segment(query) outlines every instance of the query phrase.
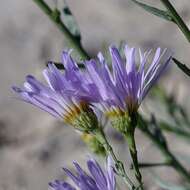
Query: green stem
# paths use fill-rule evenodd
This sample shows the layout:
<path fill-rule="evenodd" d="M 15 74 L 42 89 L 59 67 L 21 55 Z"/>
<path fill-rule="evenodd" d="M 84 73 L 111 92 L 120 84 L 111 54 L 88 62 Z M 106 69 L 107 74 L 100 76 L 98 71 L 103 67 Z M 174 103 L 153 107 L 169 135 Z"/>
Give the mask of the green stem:
<path fill-rule="evenodd" d="M 142 176 L 139 169 L 138 159 L 136 147 L 134 135 L 129 135 L 125 134 L 125 136 L 127 140 L 129 148 L 130 154 L 132 159 L 133 165 L 135 172 L 135 176 L 139 184 L 139 186 L 142 190 L 143 188 Z"/>
<path fill-rule="evenodd" d="M 152 140 L 153 143 L 157 146 L 164 156 L 166 160 L 166 163 L 172 167 L 181 175 L 188 181 L 190 182 L 190 174 L 181 164 L 170 151 L 166 144 L 164 143 L 163 143 L 151 133 L 146 123 L 140 115 L 139 117 L 139 124 L 138 126 L 141 131 L 148 137 Z"/>
<path fill-rule="evenodd" d="M 60 15 L 60 13 L 58 9 L 53 10 L 42 0 L 33 0 L 41 9 L 50 19 L 60 30 L 64 35 L 71 47 L 75 49 L 80 55 L 81 57 L 81 59 L 89 59 L 89 56 L 83 48 L 79 40 L 74 37 L 61 20 Z"/>
<path fill-rule="evenodd" d="M 119 160 L 117 158 L 113 150 L 106 137 L 104 132 L 100 126 L 96 132 L 94 132 L 94 134 L 96 137 L 101 143 L 104 147 L 106 151 L 112 158 L 115 164 L 115 167 L 118 175 L 122 177 L 125 181 L 128 186 L 131 190 L 135 190 L 136 188 L 135 186 L 126 173 L 123 163 Z"/>
<path fill-rule="evenodd" d="M 175 22 L 183 33 L 188 41 L 190 42 L 190 31 L 187 26 L 177 12 L 173 6 L 170 2 L 169 0 L 161 0 L 161 1 L 167 9 L 174 20 Z"/>
<path fill-rule="evenodd" d="M 135 129 L 137 124 L 136 120 L 137 122 L 137 116 L 135 115 L 133 115 L 129 118 L 131 118 L 131 122 L 129 122 L 128 130 L 125 132 L 123 132 L 124 135 L 127 141 L 130 153 L 132 160 L 135 173 L 135 176 L 139 184 L 139 189 L 142 189 L 143 190 L 143 187 L 142 176 L 139 169 L 138 159 L 136 146 L 135 139 Z"/>

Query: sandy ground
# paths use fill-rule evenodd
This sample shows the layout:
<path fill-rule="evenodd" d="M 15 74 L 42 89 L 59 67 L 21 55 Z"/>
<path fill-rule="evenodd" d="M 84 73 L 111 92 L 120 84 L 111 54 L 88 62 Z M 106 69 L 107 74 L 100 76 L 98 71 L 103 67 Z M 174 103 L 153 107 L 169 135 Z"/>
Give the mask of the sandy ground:
<path fill-rule="evenodd" d="M 71 160 L 76 159 L 82 164 L 85 160 L 88 152 L 75 131 L 68 127 L 62 126 L 62 123 L 58 121 L 49 115 L 31 106 L 18 101 L 13 98 L 10 88 L 13 84 L 21 84 L 24 80 L 25 75 L 31 73 L 40 79 L 42 77 L 41 72 L 44 67 L 47 60 L 52 60 L 59 61 L 61 51 L 66 46 L 65 40 L 62 35 L 31 0 L 2 0 L 0 8 L 0 56 L 1 60 L 0 79 L 0 172 L 0 190 L 43 190 L 48 189 L 48 182 L 56 178 L 62 178 L 64 174 L 60 171 L 62 166 L 71 166 Z M 146 48 L 152 46 L 154 47 L 159 46 L 171 48 L 179 59 L 190 65 L 189 58 L 190 46 L 181 33 L 174 24 L 164 21 L 143 11 L 128 0 L 69 0 L 70 7 L 77 19 L 83 37 L 82 41 L 84 46 L 91 55 L 95 55 L 99 51 L 110 44 L 117 43 L 124 39 L 131 45 L 140 46 Z M 165 78 L 167 81 L 167 88 L 178 92 L 179 101 L 188 108 L 189 104 L 189 80 L 173 65 L 171 71 Z M 160 155 L 142 135 L 138 131 L 137 138 L 140 160 L 159 161 Z M 179 1 L 173 1 L 179 12 L 190 27 L 190 5 L 189 0 L 181 0 Z M 164 178 L 165 176 L 170 180 L 180 183 L 179 177 L 172 169 L 159 169 L 158 171 Z M 143 175 L 148 189 L 156 190 L 159 189 L 151 178 L 151 174 L 148 170 L 144 170 Z M 188 144 L 179 142 L 174 136 L 169 136 L 174 151 L 184 151 Z M 115 140 L 116 148 L 118 152 L 123 152 L 127 147 Z M 121 159 L 129 160 L 129 156 L 126 150 L 126 154 L 120 154 Z M 149 2 L 153 5 L 158 5 L 159 1 Z"/>

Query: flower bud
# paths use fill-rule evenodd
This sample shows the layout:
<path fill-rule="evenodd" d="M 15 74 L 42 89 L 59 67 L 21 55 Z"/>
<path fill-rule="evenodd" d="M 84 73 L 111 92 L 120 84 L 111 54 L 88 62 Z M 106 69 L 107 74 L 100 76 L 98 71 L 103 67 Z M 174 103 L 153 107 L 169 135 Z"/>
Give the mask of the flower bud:
<path fill-rule="evenodd" d="M 106 156 L 106 152 L 105 149 L 102 144 L 98 141 L 96 137 L 92 135 L 87 133 L 83 133 L 81 136 L 82 139 L 92 152 L 98 155 L 101 155 L 105 157 Z"/>

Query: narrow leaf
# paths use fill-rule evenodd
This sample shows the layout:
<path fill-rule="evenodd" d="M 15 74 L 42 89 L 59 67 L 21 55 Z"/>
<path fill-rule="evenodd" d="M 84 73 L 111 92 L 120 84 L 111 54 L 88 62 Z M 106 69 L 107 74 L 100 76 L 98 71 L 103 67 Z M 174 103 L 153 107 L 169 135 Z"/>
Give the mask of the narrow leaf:
<path fill-rule="evenodd" d="M 159 9 L 146 4 L 140 2 L 136 0 L 130 0 L 132 1 L 139 6 L 148 12 L 152 14 L 168 21 L 170 21 L 175 22 L 171 15 L 166 11 L 162 10 Z"/>
<path fill-rule="evenodd" d="M 158 123 L 154 115 L 152 113 L 151 118 L 150 123 L 149 121 L 150 130 L 155 137 L 156 138 L 161 142 L 159 143 L 161 143 L 166 147 L 167 145 L 166 140 L 163 133 L 162 132 L 161 128 L 160 128 Z"/>
<path fill-rule="evenodd" d="M 172 166 L 166 162 L 162 163 L 140 163 L 138 164 L 140 168 L 146 168 L 155 167 L 168 166 Z"/>
<path fill-rule="evenodd" d="M 152 114 L 152 117 L 150 121 L 146 119 L 141 115 L 139 113 L 138 118 L 138 126 L 140 130 L 141 130 L 146 134 L 152 139 L 153 139 L 158 142 L 160 143 L 158 144 L 162 144 L 163 147 L 167 148 L 167 143 L 165 138 L 163 134 L 161 129 L 159 127 L 155 117 Z"/>
<path fill-rule="evenodd" d="M 190 77 L 190 68 L 189 68 L 184 64 L 180 62 L 180 61 L 175 58 L 173 58 L 173 60 L 178 67 L 179 68 L 188 76 Z"/>
<path fill-rule="evenodd" d="M 174 126 L 172 126 L 165 122 L 160 122 L 159 124 L 160 128 L 168 132 L 176 134 L 178 136 L 180 136 L 187 139 L 188 140 L 190 140 L 190 132 L 187 132 L 189 131 L 182 129 L 184 128 L 179 128 L 173 125 Z"/>
<path fill-rule="evenodd" d="M 52 62 L 49 62 L 45 65 L 47 66 L 49 64 L 54 64 L 58 69 L 63 70 L 65 69 L 63 64 L 62 63 L 54 62 L 50 61 Z M 80 63 L 77 64 L 79 68 L 84 68 L 84 64 Z"/>
<path fill-rule="evenodd" d="M 62 12 L 63 18 L 63 22 L 66 26 L 68 29 L 77 40 L 79 41 L 81 40 L 81 36 L 79 28 L 75 19 L 69 7 L 66 2 L 64 2 L 64 6 Z"/>

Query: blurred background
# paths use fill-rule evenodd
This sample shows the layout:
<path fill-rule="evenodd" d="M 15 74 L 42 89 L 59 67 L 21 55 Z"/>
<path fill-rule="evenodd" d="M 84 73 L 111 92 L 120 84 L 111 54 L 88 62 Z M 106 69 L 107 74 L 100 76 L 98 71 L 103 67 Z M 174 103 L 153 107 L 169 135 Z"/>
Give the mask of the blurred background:
<path fill-rule="evenodd" d="M 39 8 L 34 4 L 32 0 L 2 0 L 0 8 L 0 56 L 1 60 L 0 79 L 0 179 L 0 190 L 44 190 L 48 189 L 48 182 L 54 179 L 63 177 L 62 166 L 71 167 L 74 159 L 84 164 L 88 150 L 82 142 L 78 134 L 72 129 L 66 126 L 48 114 L 34 107 L 19 101 L 15 99 L 10 86 L 17 84 L 22 84 L 26 75 L 31 74 L 40 79 L 42 78 L 41 72 L 48 60 L 60 61 L 61 52 L 67 45 L 62 34 Z M 174 24 L 165 21 L 146 12 L 128 0 L 67 0 L 68 3 L 78 23 L 82 36 L 82 43 L 84 47 L 90 55 L 95 56 L 97 52 L 103 50 L 111 44 L 118 44 L 122 40 L 126 41 L 130 45 L 144 48 L 160 46 L 170 48 L 178 59 L 190 66 L 189 56 L 190 50 L 190 46 L 183 35 Z M 161 82 L 168 93 L 175 93 L 178 102 L 186 107 L 190 112 L 189 89 L 190 80 L 173 64 Z M 142 161 L 160 161 L 162 157 L 157 149 L 138 131 L 136 134 L 139 153 L 139 159 Z M 173 152 L 190 152 L 189 145 L 186 141 L 182 141 L 175 136 L 166 134 Z M 173 3 L 190 28 L 190 4 L 189 0 L 173 1 Z M 155 169 L 165 179 L 178 184 L 183 183 L 182 179 L 178 175 L 172 168 L 163 168 Z M 130 164 L 129 155 L 127 151 L 127 145 L 114 138 L 113 141 L 116 151 L 120 154 L 120 158 Z M 147 189 L 156 190 L 160 189 L 152 178 L 150 171 L 144 168 L 143 175 Z M 159 1 L 143 0 L 153 5 L 160 7 Z M 49 0 L 50 5 L 54 6 L 53 1 Z M 110 137 L 116 137 L 110 131 Z M 186 167 L 190 169 L 190 165 Z"/>

